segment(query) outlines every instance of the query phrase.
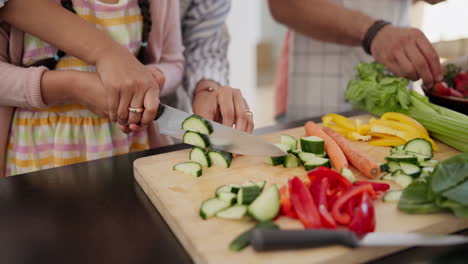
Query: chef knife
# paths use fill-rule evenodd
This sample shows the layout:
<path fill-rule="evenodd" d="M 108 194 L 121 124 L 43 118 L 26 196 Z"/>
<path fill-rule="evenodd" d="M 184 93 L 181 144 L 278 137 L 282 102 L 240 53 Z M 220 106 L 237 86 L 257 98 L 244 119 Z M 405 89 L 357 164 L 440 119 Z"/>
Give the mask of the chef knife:
<path fill-rule="evenodd" d="M 227 126 L 214 122 L 209 121 L 213 127 L 213 133 L 209 135 L 210 144 L 214 149 L 226 151 L 232 153 L 247 155 L 264 156 L 283 156 L 287 154 L 276 146 L 257 137 Z M 181 129 L 181 125 L 184 120 L 192 114 L 190 114 L 173 108 L 163 104 L 159 104 L 157 115 L 155 119 L 159 126 L 160 133 L 171 136 L 175 138 L 182 139 L 183 135 L 185 131 Z"/>
<path fill-rule="evenodd" d="M 468 243 L 468 236 L 454 235 L 435 235 L 412 233 L 369 233 L 360 239 L 353 232 L 344 230 L 329 230 L 325 229 L 305 230 L 276 230 L 254 229 L 251 234 L 251 243 L 255 250 L 262 251 L 284 249 L 294 249 L 309 248 L 333 245 L 340 245 L 350 247 L 377 247 L 400 246 L 445 246 Z"/>

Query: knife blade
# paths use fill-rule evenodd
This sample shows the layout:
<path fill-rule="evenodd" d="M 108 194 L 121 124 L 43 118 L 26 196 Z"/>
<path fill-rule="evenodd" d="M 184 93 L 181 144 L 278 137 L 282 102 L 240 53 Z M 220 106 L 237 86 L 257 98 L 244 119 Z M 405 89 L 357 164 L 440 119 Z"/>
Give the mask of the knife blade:
<path fill-rule="evenodd" d="M 251 243 L 254 249 L 258 251 L 262 251 L 284 249 L 291 249 L 310 248 L 334 245 L 341 245 L 353 248 L 358 247 L 377 247 L 400 246 L 444 246 L 468 243 L 468 236 L 454 235 L 438 235 L 411 233 L 370 233 L 359 239 L 353 232 L 344 230 L 328 230 L 324 229 L 306 230 L 270 230 L 254 229 L 251 234 Z"/>
<path fill-rule="evenodd" d="M 214 122 L 208 120 L 213 127 L 213 133 L 208 136 L 210 141 L 211 146 L 215 149 L 243 155 L 266 156 L 283 156 L 287 154 L 276 146 L 257 137 L 227 126 Z M 159 104 L 158 113 L 155 119 L 159 126 L 160 133 L 180 139 L 182 139 L 185 131 L 181 129 L 182 122 L 192 114 L 167 106 L 163 104 Z"/>

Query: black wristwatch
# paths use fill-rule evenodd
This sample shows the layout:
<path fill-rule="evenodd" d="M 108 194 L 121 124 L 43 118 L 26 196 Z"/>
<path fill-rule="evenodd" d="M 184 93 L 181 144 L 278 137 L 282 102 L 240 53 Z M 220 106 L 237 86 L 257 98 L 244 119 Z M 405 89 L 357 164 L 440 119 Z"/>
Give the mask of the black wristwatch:
<path fill-rule="evenodd" d="M 377 20 L 371 25 L 366 33 L 362 42 L 362 46 L 364 50 L 367 54 L 372 55 L 371 52 L 371 45 L 374 39 L 378 32 L 386 26 L 391 24 L 390 22 L 383 20 Z"/>

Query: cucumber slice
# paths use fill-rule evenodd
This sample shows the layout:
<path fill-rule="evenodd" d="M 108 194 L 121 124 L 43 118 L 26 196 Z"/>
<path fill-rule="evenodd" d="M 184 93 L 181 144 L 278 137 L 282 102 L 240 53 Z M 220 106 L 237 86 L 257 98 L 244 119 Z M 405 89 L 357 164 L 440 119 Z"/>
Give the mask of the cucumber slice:
<path fill-rule="evenodd" d="M 383 180 L 389 181 L 393 181 L 394 179 L 392 176 L 392 172 L 390 172 L 385 174 L 380 178 Z"/>
<path fill-rule="evenodd" d="M 407 154 L 405 150 L 391 149 L 390 152 L 393 156 L 393 154 L 405 155 Z"/>
<path fill-rule="evenodd" d="M 237 203 L 240 204 L 248 205 L 252 203 L 260 194 L 261 193 L 261 189 L 258 185 L 254 184 L 255 185 L 250 185 L 248 186 L 242 185 L 240 189 L 237 194 Z"/>
<path fill-rule="evenodd" d="M 206 120 L 200 116 L 194 114 L 187 118 L 182 122 L 182 130 L 196 132 L 207 135 L 211 134 L 213 132 L 213 128 L 210 122 Z"/>
<path fill-rule="evenodd" d="M 248 208 L 248 214 L 258 221 L 262 222 L 271 220 L 276 217 L 278 213 L 280 208 L 279 193 L 277 186 L 274 184 L 267 189 L 259 195 L 257 199 L 256 198 Z"/>
<path fill-rule="evenodd" d="M 388 172 L 390 168 L 389 168 L 388 164 L 384 163 L 380 163 L 379 165 L 381 173 L 382 172 L 386 172 L 384 171 Z"/>
<path fill-rule="evenodd" d="M 409 163 L 404 162 L 400 162 L 400 165 L 401 169 L 403 172 L 405 174 L 412 177 L 417 177 L 420 175 L 421 171 L 420 167 L 416 165 Z"/>
<path fill-rule="evenodd" d="M 429 160 L 427 161 L 419 162 L 419 164 L 417 164 L 421 167 L 434 167 L 440 162 L 436 160 Z"/>
<path fill-rule="evenodd" d="M 188 174 L 198 177 L 202 175 L 202 165 L 196 162 L 182 162 L 184 163 L 179 163 L 175 165 L 174 164 L 173 170 L 176 171 L 182 172 Z"/>
<path fill-rule="evenodd" d="M 266 184 L 266 181 L 260 181 L 262 182 L 257 182 L 256 185 L 260 187 L 260 190 L 261 192 Z"/>
<path fill-rule="evenodd" d="M 420 138 L 416 138 L 409 141 L 405 144 L 404 149 L 406 151 L 417 153 L 422 155 L 429 156 L 431 159 L 433 156 L 432 144 L 428 141 L 426 139 Z"/>
<path fill-rule="evenodd" d="M 291 153 L 297 156 L 299 156 L 300 153 L 302 153 L 302 151 L 298 149 L 294 149 L 296 150 L 291 150 Z"/>
<path fill-rule="evenodd" d="M 405 144 L 401 144 L 403 145 L 399 145 L 394 148 L 397 150 L 404 150 Z"/>
<path fill-rule="evenodd" d="M 402 194 L 402 191 L 398 190 L 389 190 L 391 191 L 387 191 L 383 198 L 383 201 L 388 202 L 397 202 L 399 201 Z"/>
<path fill-rule="evenodd" d="M 305 170 L 309 171 L 321 166 L 330 167 L 330 163 L 329 159 L 316 157 L 316 158 L 310 160 L 305 163 L 304 162 L 304 166 Z"/>
<path fill-rule="evenodd" d="M 279 228 L 275 223 L 271 221 L 266 221 L 268 222 L 260 222 L 250 229 L 246 231 L 241 234 L 230 243 L 229 248 L 230 250 L 235 251 L 239 251 L 243 249 L 249 245 L 250 243 L 250 238 L 252 230 L 257 229 L 277 229 Z"/>
<path fill-rule="evenodd" d="M 284 134 L 280 136 L 280 143 L 284 145 L 290 146 L 291 151 L 297 150 L 297 146 L 298 140 L 295 138 L 289 135 Z"/>
<path fill-rule="evenodd" d="M 186 131 L 183 136 L 183 143 L 184 143 L 195 146 L 205 149 L 209 147 L 210 145 L 208 137 L 206 135 L 198 133 L 199 132 Z"/>
<path fill-rule="evenodd" d="M 241 187 L 240 185 L 236 184 L 230 184 L 231 192 L 237 194 Z"/>
<path fill-rule="evenodd" d="M 285 152 L 290 153 L 291 151 L 292 150 L 290 145 L 280 144 L 273 144 Z"/>
<path fill-rule="evenodd" d="M 270 165 L 275 166 L 279 165 L 284 164 L 284 161 L 286 156 L 282 156 L 278 157 L 266 157 L 264 161 L 266 163 Z"/>
<path fill-rule="evenodd" d="M 221 200 L 229 203 L 230 205 L 235 204 L 237 196 L 236 194 L 229 192 L 219 192 L 221 193 L 217 194 L 217 198 Z"/>
<path fill-rule="evenodd" d="M 324 140 L 318 137 L 314 136 L 310 136 L 310 137 L 301 138 L 300 141 L 302 151 L 317 154 L 321 154 L 325 152 L 324 147 Z"/>
<path fill-rule="evenodd" d="M 211 198 L 209 199 L 204 201 L 201 206 L 200 210 L 200 214 L 201 218 L 205 220 L 213 216 L 220 211 L 230 206 L 230 203 L 224 201 L 217 198 Z"/>
<path fill-rule="evenodd" d="M 395 162 L 391 161 L 387 163 L 388 169 L 389 172 L 393 172 L 399 169 L 400 169 L 400 167 L 399 162 Z"/>
<path fill-rule="evenodd" d="M 305 164 L 307 161 L 312 160 L 318 157 L 316 156 L 318 155 L 311 153 L 306 152 L 302 152 L 298 154 L 298 156 L 302 163 Z"/>
<path fill-rule="evenodd" d="M 231 164 L 232 160 L 232 154 L 227 152 L 215 150 L 212 150 L 208 152 L 208 155 L 210 159 L 212 164 L 216 166 L 224 167 L 225 168 L 229 168 Z"/>
<path fill-rule="evenodd" d="M 324 153 L 313 154 L 316 155 L 318 157 L 324 158 L 328 158 L 328 156 L 326 152 L 322 152 Z"/>
<path fill-rule="evenodd" d="M 200 163 L 202 166 L 209 167 L 211 166 L 211 162 L 209 158 L 207 153 L 202 149 L 198 147 L 194 147 L 190 152 L 189 157 L 190 160 L 196 162 Z"/>
<path fill-rule="evenodd" d="M 413 178 L 410 176 L 406 175 L 402 172 L 395 175 L 392 174 L 393 180 L 403 188 L 405 188 L 410 184 L 413 182 Z M 397 172 L 399 172 L 398 170 Z"/>
<path fill-rule="evenodd" d="M 345 177 L 347 179 L 352 183 L 353 183 L 357 180 L 356 179 L 353 173 L 350 169 L 346 168 L 342 168 L 341 173 L 341 175 Z"/>
<path fill-rule="evenodd" d="M 386 156 L 387 161 L 401 162 L 405 162 L 410 163 L 417 164 L 417 158 L 413 155 L 407 155 L 393 154 L 395 155 L 391 155 L 387 157 Z"/>
<path fill-rule="evenodd" d="M 293 154 L 289 154 L 285 157 L 283 166 L 286 168 L 290 168 L 299 167 L 300 165 L 299 159 Z"/>
<path fill-rule="evenodd" d="M 242 219 L 247 213 L 247 206 L 243 205 L 236 205 L 229 208 L 223 210 L 217 213 L 216 216 L 221 218 L 228 219 Z"/>
<path fill-rule="evenodd" d="M 412 155 L 416 157 L 419 163 L 420 162 L 427 161 L 431 159 L 432 157 L 425 155 L 420 154 L 408 151 L 406 152 L 408 155 Z"/>
<path fill-rule="evenodd" d="M 231 186 L 227 185 L 223 185 L 219 187 L 218 187 L 215 192 L 215 196 L 219 198 L 219 194 L 223 192 L 231 193 Z"/>

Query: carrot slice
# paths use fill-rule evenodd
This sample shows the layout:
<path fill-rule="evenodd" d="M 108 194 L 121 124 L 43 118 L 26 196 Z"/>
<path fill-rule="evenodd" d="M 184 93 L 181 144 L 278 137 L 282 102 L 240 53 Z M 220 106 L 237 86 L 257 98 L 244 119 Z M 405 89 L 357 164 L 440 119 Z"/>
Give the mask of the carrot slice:
<path fill-rule="evenodd" d="M 343 152 L 335 141 L 325 133 L 320 126 L 313 122 L 309 120 L 304 126 L 307 136 L 316 136 L 323 139 L 325 143 L 325 149 L 329 157 L 333 167 L 339 172 L 340 172 L 342 168 L 348 168 L 348 162 Z"/>
<path fill-rule="evenodd" d="M 374 178 L 378 176 L 380 172 L 380 168 L 378 164 L 370 160 L 366 155 L 362 153 L 358 150 L 353 147 L 347 139 L 332 129 L 324 126 L 323 131 L 335 141 L 339 146 L 344 153 L 346 157 L 352 165 L 367 177 L 370 178 Z"/>

